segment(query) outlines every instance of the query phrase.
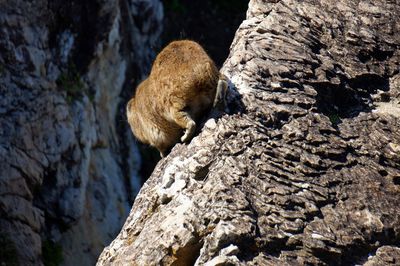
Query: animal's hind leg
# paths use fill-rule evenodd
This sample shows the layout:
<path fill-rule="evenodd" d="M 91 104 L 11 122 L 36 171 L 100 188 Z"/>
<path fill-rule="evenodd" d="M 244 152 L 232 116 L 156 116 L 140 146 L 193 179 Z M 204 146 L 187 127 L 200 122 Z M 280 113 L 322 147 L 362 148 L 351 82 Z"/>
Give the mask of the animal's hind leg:
<path fill-rule="evenodd" d="M 189 113 L 188 113 L 184 111 L 176 111 L 174 114 L 174 119 L 177 124 L 182 128 L 185 130 L 184 134 L 181 138 L 182 143 L 183 142 L 186 142 L 190 140 L 194 133 L 196 128 L 196 122 L 190 117 Z"/>

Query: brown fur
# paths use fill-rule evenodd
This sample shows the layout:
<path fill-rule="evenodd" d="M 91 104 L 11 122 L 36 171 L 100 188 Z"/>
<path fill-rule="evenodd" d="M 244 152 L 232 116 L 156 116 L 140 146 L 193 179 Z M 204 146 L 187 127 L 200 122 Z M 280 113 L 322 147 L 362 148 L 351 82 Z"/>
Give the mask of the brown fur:
<path fill-rule="evenodd" d="M 128 102 L 127 109 L 128 121 L 134 134 L 141 142 L 152 145 L 158 149 L 163 157 L 180 139 L 184 142 L 189 141 L 193 135 L 196 128 L 196 121 L 203 115 L 211 109 L 217 99 L 216 92 L 224 94 L 227 86 L 225 78 L 220 80 L 220 73 L 212 60 L 197 42 L 186 40 L 172 42 L 159 53 L 154 62 L 149 77 L 138 86 L 134 97 Z"/>

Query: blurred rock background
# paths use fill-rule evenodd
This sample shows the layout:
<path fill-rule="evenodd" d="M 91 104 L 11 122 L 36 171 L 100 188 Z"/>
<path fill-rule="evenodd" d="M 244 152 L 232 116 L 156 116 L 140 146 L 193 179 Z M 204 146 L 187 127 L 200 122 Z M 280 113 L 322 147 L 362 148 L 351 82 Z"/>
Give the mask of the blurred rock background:
<path fill-rule="evenodd" d="M 150 149 L 135 142 L 126 122 L 125 105 L 134 92 L 134 86 L 147 75 L 156 52 L 172 39 L 189 38 L 199 41 L 216 61 L 218 65 L 222 64 L 228 53 L 233 34 L 245 15 L 247 1 L 182 1 L 130 0 L 112 1 L 108 0 L 60 1 L 37 0 L 31 1 L 0 1 L 0 248 L 0 265 L 93 265 L 102 249 L 117 235 L 129 212 L 132 203 L 141 185 L 150 173 L 158 159 Z"/>

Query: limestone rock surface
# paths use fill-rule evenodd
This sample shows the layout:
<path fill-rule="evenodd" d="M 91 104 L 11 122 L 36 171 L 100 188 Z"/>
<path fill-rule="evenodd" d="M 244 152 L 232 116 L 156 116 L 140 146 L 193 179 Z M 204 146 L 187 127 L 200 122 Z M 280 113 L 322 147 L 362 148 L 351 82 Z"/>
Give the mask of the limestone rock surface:
<path fill-rule="evenodd" d="M 18 0 L 14 1 L 0 1 L 0 245 L 0 265 L 56 265 L 61 262 L 65 265 L 93 265 L 102 249 L 116 236 L 128 214 L 132 200 L 139 188 L 137 175 L 139 160 L 137 148 L 131 136 L 130 130 L 123 119 L 124 103 L 133 92 L 133 83 L 138 82 L 147 71 L 154 56 L 152 49 L 156 44 L 161 30 L 162 6 L 159 0 L 135 0 L 53 1 L 41 0 L 27 1 Z"/>
<path fill-rule="evenodd" d="M 231 80 L 229 113 L 217 118 L 209 118 L 198 135 L 188 145 L 178 144 L 167 158 L 160 161 L 152 175 L 142 188 L 120 234 L 101 254 L 98 265 L 397 265 L 400 242 L 400 72 L 400 25 L 398 21 L 400 6 L 398 1 L 368 0 L 324 0 L 320 1 L 272 0 L 251 0 L 246 19 L 238 29 L 222 71 Z"/>

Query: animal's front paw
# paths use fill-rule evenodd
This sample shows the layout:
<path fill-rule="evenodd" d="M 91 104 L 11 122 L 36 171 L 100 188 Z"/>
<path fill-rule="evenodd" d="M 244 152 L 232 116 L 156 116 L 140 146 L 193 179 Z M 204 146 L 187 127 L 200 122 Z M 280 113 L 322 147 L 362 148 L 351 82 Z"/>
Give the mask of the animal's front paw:
<path fill-rule="evenodd" d="M 195 131 L 196 127 L 196 123 L 194 121 L 190 121 L 188 124 L 184 134 L 181 138 L 181 141 L 184 142 L 188 142 L 192 137 Z"/>

